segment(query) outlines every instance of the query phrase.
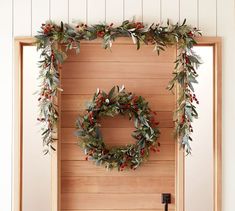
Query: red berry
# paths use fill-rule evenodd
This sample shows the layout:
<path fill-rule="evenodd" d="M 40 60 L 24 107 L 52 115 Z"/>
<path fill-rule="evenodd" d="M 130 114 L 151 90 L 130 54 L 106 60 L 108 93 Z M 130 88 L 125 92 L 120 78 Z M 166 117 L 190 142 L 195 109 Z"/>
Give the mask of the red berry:
<path fill-rule="evenodd" d="M 103 38 L 105 34 L 105 32 L 103 31 L 98 31 L 97 34 L 97 36 Z"/>
<path fill-rule="evenodd" d="M 141 152 L 142 157 L 145 153 L 145 151 L 142 147 Z"/>
<path fill-rule="evenodd" d="M 185 57 L 186 64 L 189 64 L 190 62 L 189 58 L 187 57 Z"/>
<path fill-rule="evenodd" d="M 154 152 L 156 152 L 156 148 L 154 147 L 149 148 Z"/>
<path fill-rule="evenodd" d="M 194 35 L 191 30 L 189 33 L 188 31 L 188 36 L 192 37 Z"/>

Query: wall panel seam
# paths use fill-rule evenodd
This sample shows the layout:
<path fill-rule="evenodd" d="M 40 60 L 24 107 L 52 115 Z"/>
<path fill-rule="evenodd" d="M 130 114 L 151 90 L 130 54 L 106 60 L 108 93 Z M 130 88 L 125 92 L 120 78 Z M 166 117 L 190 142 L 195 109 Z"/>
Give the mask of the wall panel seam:
<path fill-rule="evenodd" d="M 68 6 L 67 5 L 68 9 L 67 7 L 68 13 L 68 19 L 67 23 L 71 24 L 70 21 L 70 0 L 67 0 Z"/>
<path fill-rule="evenodd" d="M 143 20 L 144 14 L 144 7 L 143 0 L 141 0 L 141 17 L 142 15 L 141 21 L 144 22 Z"/>
<path fill-rule="evenodd" d="M 125 19 L 125 0 L 123 0 L 123 22 Z"/>
<path fill-rule="evenodd" d="M 181 6 L 181 0 L 178 0 L 178 5 L 179 5 L 178 9 L 179 11 L 179 15 L 178 20 L 180 25 L 181 19 L 181 8 L 180 10 Z"/>
<path fill-rule="evenodd" d="M 30 5 L 31 3 L 30 8 L 30 34 L 32 37 L 32 0 L 30 0 Z"/>
<path fill-rule="evenodd" d="M 51 0 L 49 0 L 49 20 L 51 20 Z"/>
<path fill-rule="evenodd" d="M 104 17 L 105 21 L 105 25 L 107 21 L 107 1 L 105 0 L 105 19 Z"/>
<path fill-rule="evenodd" d="M 216 36 L 217 36 L 218 22 L 218 16 L 217 18 L 218 12 L 218 0 L 216 0 L 216 21 L 215 19 L 216 23 Z"/>
<path fill-rule="evenodd" d="M 86 24 L 88 24 L 88 0 L 86 0 Z"/>

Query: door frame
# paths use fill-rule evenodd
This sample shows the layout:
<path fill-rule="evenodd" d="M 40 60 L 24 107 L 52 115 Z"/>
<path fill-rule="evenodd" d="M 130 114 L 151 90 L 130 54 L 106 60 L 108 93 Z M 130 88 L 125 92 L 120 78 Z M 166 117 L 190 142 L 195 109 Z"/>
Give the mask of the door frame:
<path fill-rule="evenodd" d="M 213 118 L 214 116 L 213 133 L 214 138 L 213 145 L 213 176 L 214 174 L 213 183 L 214 192 L 213 195 L 213 201 L 214 211 L 221 211 L 222 207 L 222 45 L 222 39 L 219 37 L 202 37 L 197 38 L 198 46 L 212 46 L 214 54 L 213 69 L 214 76 L 213 77 Z M 13 164 L 13 181 L 12 190 L 13 194 L 12 207 L 12 211 L 22 211 L 22 155 L 22 146 L 23 142 L 22 135 L 22 121 L 23 123 L 22 114 L 22 83 L 23 63 L 22 65 L 23 57 L 23 46 L 34 45 L 35 41 L 35 37 L 16 37 L 14 45 L 15 49 L 14 76 L 14 88 L 13 86 L 14 94 L 14 128 Z M 184 211 L 185 198 L 184 187 L 185 182 L 184 177 L 184 162 L 185 156 L 183 151 L 177 143 L 176 146 L 176 168 L 175 176 L 176 174 L 175 182 L 175 211 Z M 60 211 L 60 183 L 59 179 L 60 169 L 60 150 L 59 143 L 55 143 L 56 152 L 51 153 L 51 174 L 52 178 L 51 191 L 51 211 Z M 120 44 L 130 43 L 130 40 L 125 38 L 121 38 L 114 42 Z M 89 41 L 89 43 L 100 43 L 99 39 L 93 41 Z M 60 96 L 58 96 L 59 100 Z"/>
<path fill-rule="evenodd" d="M 222 211 L 222 37 L 201 37 L 197 39 L 198 46 L 212 46 L 213 48 L 213 109 L 213 211 Z M 183 151 L 179 149 L 180 145 L 179 143 L 176 152 L 176 211 L 185 211 L 185 180 L 184 176 L 185 168 L 184 159 L 185 161 L 185 155 Z"/>

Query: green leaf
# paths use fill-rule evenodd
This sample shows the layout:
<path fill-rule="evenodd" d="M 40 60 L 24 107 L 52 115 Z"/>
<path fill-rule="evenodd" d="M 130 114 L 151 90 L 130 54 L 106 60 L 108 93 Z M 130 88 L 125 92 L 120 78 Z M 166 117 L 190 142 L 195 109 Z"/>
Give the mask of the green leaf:
<path fill-rule="evenodd" d="M 116 88 L 115 86 L 109 91 L 108 96 L 108 98 L 111 99 L 112 98 Z"/>

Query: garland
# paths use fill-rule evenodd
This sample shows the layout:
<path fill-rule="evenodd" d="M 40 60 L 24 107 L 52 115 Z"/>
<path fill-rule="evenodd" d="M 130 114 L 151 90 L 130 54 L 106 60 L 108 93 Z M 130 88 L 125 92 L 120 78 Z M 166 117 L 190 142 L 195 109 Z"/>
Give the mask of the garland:
<path fill-rule="evenodd" d="M 120 88 L 118 86 L 111 89 L 108 94 L 98 89 L 88 107 L 86 110 L 88 112 L 83 116 L 79 117 L 76 124 L 77 128 L 76 135 L 81 138 L 79 143 L 87 156 L 86 159 L 90 158 L 92 160 L 98 165 L 103 165 L 108 169 L 118 168 L 121 171 L 127 168 L 135 169 L 141 165 L 149 156 L 150 150 L 156 151 L 160 144 L 156 141 L 160 133 L 153 115 L 154 114 L 148 106 L 148 102 L 143 97 L 134 95 L 134 94 L 125 92 L 124 86 Z M 134 121 L 135 130 L 131 136 L 136 139 L 136 144 L 130 144 L 124 147 L 116 147 L 109 149 L 104 142 L 99 129 L 100 127 L 100 118 L 104 116 L 109 116 L 113 117 L 120 114 L 123 115 L 128 115 L 130 120 L 133 119 Z"/>
<path fill-rule="evenodd" d="M 56 106 L 53 100 L 59 90 L 61 92 L 60 85 L 58 67 L 66 58 L 66 53 L 59 48 L 60 45 L 66 45 L 66 50 L 75 49 L 77 53 L 80 53 L 80 40 L 93 40 L 97 38 L 102 38 L 103 42 L 103 47 L 106 49 L 111 47 L 116 38 L 121 37 L 131 37 L 138 50 L 142 43 L 147 44 L 154 45 L 154 49 L 158 54 L 169 46 L 177 45 L 178 49 L 178 53 L 173 74 L 173 79 L 169 82 L 168 89 L 171 91 L 176 84 L 179 92 L 178 105 L 175 114 L 175 124 L 176 134 L 180 141 L 181 145 L 187 153 L 191 153 L 190 141 L 192 141 L 191 134 L 193 132 L 192 125 L 193 119 L 198 117 L 195 105 L 198 101 L 194 93 L 193 83 L 197 83 L 197 74 L 196 70 L 200 62 L 198 56 L 192 51 L 192 47 L 196 44 L 195 37 L 201 35 L 199 30 L 186 25 L 186 20 L 181 24 L 172 24 L 168 21 L 166 27 L 159 24 L 153 24 L 148 28 L 142 22 L 127 21 L 123 22 L 120 26 L 114 28 L 113 24 L 99 24 L 91 26 L 80 24 L 75 27 L 62 23 L 58 25 L 52 22 L 48 22 L 42 25 L 41 29 L 36 37 L 37 44 L 37 48 L 41 50 L 40 75 L 41 84 L 39 92 L 39 104 L 40 112 L 38 120 L 42 123 L 42 136 L 44 145 L 49 146 L 45 150 L 46 154 L 51 146 L 53 150 L 52 144 L 55 140 L 54 135 L 58 119 L 58 114 Z"/>

